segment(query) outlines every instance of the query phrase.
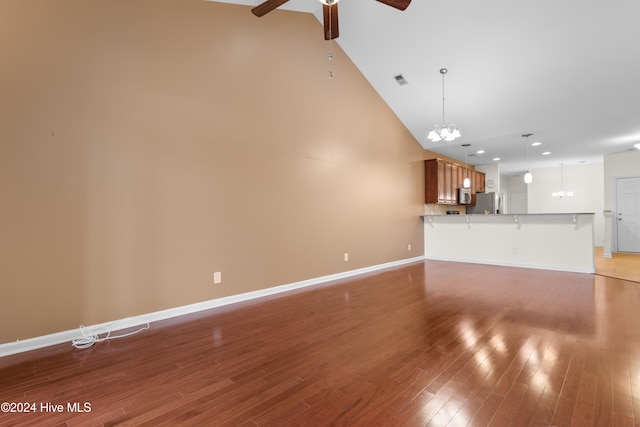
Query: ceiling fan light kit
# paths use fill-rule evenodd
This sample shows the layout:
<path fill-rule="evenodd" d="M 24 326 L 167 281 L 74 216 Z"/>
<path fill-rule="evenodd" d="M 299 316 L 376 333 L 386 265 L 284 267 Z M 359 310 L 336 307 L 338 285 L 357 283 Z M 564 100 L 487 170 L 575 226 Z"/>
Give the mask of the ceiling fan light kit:
<path fill-rule="evenodd" d="M 323 4 L 324 26 L 324 30 L 325 40 L 331 40 L 336 38 L 339 36 L 338 25 L 338 0 L 318 0 Z M 288 2 L 288 0 L 267 0 L 252 9 L 252 13 L 257 17 L 261 17 L 282 5 Z M 402 11 L 406 9 L 412 1 L 410 0 L 374 0 L 386 5 Z"/>
<path fill-rule="evenodd" d="M 445 118 L 445 103 L 444 80 L 444 76 L 449 71 L 445 68 L 440 69 L 440 73 L 442 76 L 442 125 L 435 125 L 428 135 L 428 139 L 433 142 L 446 141 L 452 141 L 462 136 L 457 128 L 455 124 L 446 125 Z"/>

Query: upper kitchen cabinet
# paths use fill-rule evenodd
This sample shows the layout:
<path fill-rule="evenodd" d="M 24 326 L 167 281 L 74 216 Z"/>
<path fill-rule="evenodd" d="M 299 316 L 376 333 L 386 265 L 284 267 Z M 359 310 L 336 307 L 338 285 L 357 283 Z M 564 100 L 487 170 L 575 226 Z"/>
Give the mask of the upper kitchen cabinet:
<path fill-rule="evenodd" d="M 463 186 L 463 181 L 465 177 L 469 177 L 471 182 L 472 197 L 477 192 L 485 192 L 485 174 L 439 159 L 430 159 L 425 161 L 425 204 L 438 204 L 457 205 L 457 189 Z M 474 196 L 471 201 L 475 200 Z"/>
<path fill-rule="evenodd" d="M 486 191 L 485 182 L 485 173 L 484 173 L 477 171 L 473 171 L 473 172 L 475 179 L 475 183 L 474 192 L 479 193 L 483 193 Z"/>
<path fill-rule="evenodd" d="M 425 160 L 425 203 L 430 204 L 453 204 L 452 199 L 453 192 L 451 187 L 452 183 L 451 170 L 451 165 L 439 159 Z"/>

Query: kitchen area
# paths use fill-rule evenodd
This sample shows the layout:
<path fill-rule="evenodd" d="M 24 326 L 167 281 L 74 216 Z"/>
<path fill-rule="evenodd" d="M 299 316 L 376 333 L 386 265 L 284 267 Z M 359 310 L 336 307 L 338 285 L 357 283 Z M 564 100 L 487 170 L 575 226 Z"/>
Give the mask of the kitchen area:
<path fill-rule="evenodd" d="M 442 260 L 587 273 L 595 273 L 594 254 L 594 213 L 508 213 L 503 195 L 496 188 L 495 179 L 487 179 L 484 173 L 451 160 L 437 158 L 425 160 L 425 198 L 424 233 L 426 259 Z"/>

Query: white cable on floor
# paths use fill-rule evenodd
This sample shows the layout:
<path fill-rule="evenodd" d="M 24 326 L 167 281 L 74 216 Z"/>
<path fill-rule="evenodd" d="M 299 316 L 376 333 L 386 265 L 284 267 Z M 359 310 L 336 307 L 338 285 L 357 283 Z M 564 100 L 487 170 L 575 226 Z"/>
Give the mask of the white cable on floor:
<path fill-rule="evenodd" d="M 91 347 L 94 343 L 107 341 L 108 340 L 127 337 L 138 333 L 144 330 L 148 330 L 150 326 L 149 322 L 146 322 L 146 325 L 133 332 L 114 336 L 111 336 L 111 330 L 106 326 L 101 326 L 98 328 L 106 330 L 103 332 L 94 331 L 82 325 L 80 325 L 79 329 L 83 337 L 72 340 L 72 347 L 79 349 L 83 349 Z M 106 336 L 100 338 L 99 334 L 106 334 Z"/>

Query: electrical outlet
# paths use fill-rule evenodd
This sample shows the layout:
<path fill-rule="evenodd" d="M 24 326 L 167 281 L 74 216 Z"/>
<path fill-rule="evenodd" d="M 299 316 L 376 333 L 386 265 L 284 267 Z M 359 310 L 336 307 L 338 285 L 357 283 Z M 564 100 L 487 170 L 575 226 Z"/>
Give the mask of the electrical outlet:
<path fill-rule="evenodd" d="M 213 280 L 214 284 L 219 284 L 223 281 L 222 280 L 221 272 L 214 272 L 214 278 Z"/>
<path fill-rule="evenodd" d="M 349 253 L 344 253 L 344 260 L 345 262 L 349 261 Z"/>
<path fill-rule="evenodd" d="M 408 244 L 407 249 L 409 251 L 413 250 L 412 249 L 412 245 L 410 244 Z"/>

